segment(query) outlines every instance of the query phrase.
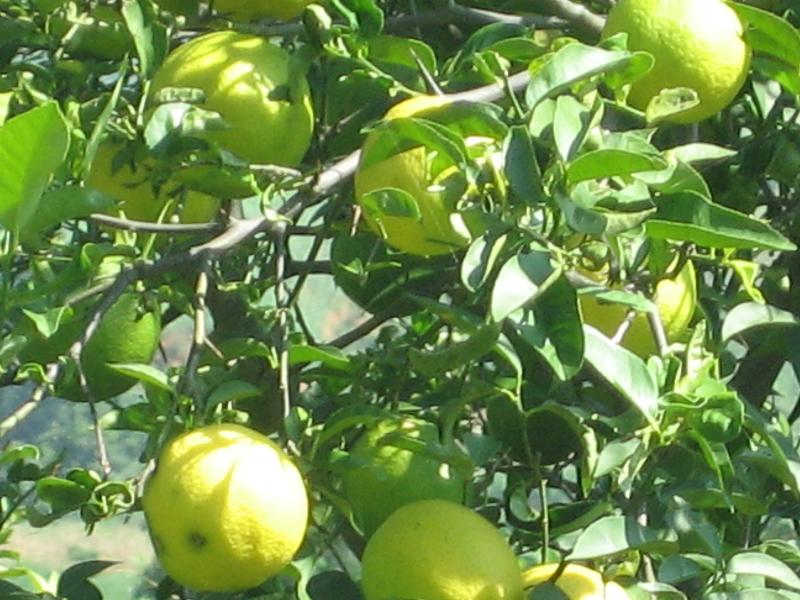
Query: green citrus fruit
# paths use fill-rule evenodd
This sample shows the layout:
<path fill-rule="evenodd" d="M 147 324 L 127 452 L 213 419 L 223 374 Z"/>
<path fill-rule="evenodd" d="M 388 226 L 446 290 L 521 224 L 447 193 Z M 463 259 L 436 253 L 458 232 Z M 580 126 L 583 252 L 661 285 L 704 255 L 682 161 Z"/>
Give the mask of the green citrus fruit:
<path fill-rule="evenodd" d="M 159 560 L 167 574 L 179 583 L 199 591 L 231 592 L 249 589 L 262 583 L 288 565 L 304 539 L 308 518 L 308 498 L 303 480 L 298 470 L 281 448 L 267 437 L 239 425 L 222 424 L 203 427 L 178 436 L 165 447 L 158 459 L 156 470 L 146 483 L 142 504 L 152 541 Z"/>
<path fill-rule="evenodd" d="M 537 595 L 536 588 L 552 584 L 570 600 L 630 600 L 628 595 L 623 588 L 614 582 L 605 582 L 599 572 L 581 565 L 569 564 L 565 566 L 555 581 L 551 581 L 561 565 L 555 563 L 533 566 L 523 572 L 523 583 L 526 590 L 531 589 L 528 599 L 535 600 L 542 594 Z"/>
<path fill-rule="evenodd" d="M 463 504 L 466 482 L 470 476 L 461 466 L 464 460 L 455 448 L 449 449 L 439 445 L 439 428 L 431 422 L 408 418 L 380 421 L 362 434 L 351 449 L 351 454 L 361 465 L 346 472 L 343 476 L 344 494 L 350 503 L 356 522 L 366 536 L 371 536 L 380 525 L 398 508 L 415 501 L 429 499 L 441 499 Z M 426 453 L 426 449 L 413 450 L 402 447 L 402 437 L 418 440 L 438 449 L 444 457 L 453 456 L 452 464 L 437 455 Z"/>
<path fill-rule="evenodd" d="M 156 194 L 150 177 L 154 163 L 153 159 L 142 153 L 131 160 L 124 160 L 117 166 L 115 161 L 123 148 L 121 144 L 106 142 L 99 147 L 87 180 L 88 185 L 108 195 L 119 203 L 115 211 L 123 214 L 126 218 L 138 221 L 156 222 L 164 211 L 163 222 L 169 222 L 173 217 L 183 223 L 203 223 L 213 221 L 219 209 L 220 201 L 212 196 L 193 191 L 175 194 L 178 186 L 174 181 L 166 182 Z"/>
<path fill-rule="evenodd" d="M 244 21 L 265 18 L 287 21 L 299 16 L 303 10 L 312 0 L 215 0 L 214 7 L 217 12 L 224 14 L 234 20 Z"/>
<path fill-rule="evenodd" d="M 310 144 L 314 122 L 311 98 L 306 78 L 293 63 L 289 54 L 264 38 L 230 31 L 207 34 L 194 39 L 172 51 L 154 77 L 151 86 L 151 96 L 166 87 L 198 88 L 204 92 L 205 100 L 200 106 L 221 115 L 227 126 L 224 130 L 203 132 L 204 139 L 214 142 L 252 164 L 272 164 L 294 168 L 300 163 Z"/>
<path fill-rule="evenodd" d="M 663 279 L 657 282 L 653 300 L 658 310 L 669 343 L 679 341 L 688 328 L 697 304 L 697 287 L 695 270 L 692 262 L 688 261 L 674 279 Z M 621 304 L 603 302 L 590 295 L 580 295 L 579 300 L 584 322 L 595 327 L 611 338 L 625 320 L 629 308 Z M 643 357 L 658 352 L 646 314 L 639 313 L 634 317 L 621 342 L 622 346 Z"/>
<path fill-rule="evenodd" d="M 80 359 L 83 370 L 94 400 L 100 401 L 107 400 L 125 392 L 137 383 L 136 379 L 114 371 L 108 364 L 121 363 L 131 363 L 150 364 L 158 347 L 161 330 L 160 314 L 143 306 L 139 294 L 125 293 L 107 310 L 94 333 L 82 351 Z M 58 395 L 71 400 L 85 400 L 77 380 L 66 381 Z M 74 339 L 57 338 L 57 342 L 65 346 L 57 353 L 62 355 L 84 330 L 85 322 L 79 329 L 73 327 L 75 320 L 67 324 L 68 330 L 76 334 Z"/>
<path fill-rule="evenodd" d="M 632 86 L 628 100 L 632 106 L 644 110 L 652 98 L 666 88 L 689 87 L 698 93 L 700 104 L 670 119 L 679 123 L 690 123 L 702 120 L 717 113 L 730 103 L 742 87 L 749 69 L 752 50 L 743 38 L 743 26 L 733 8 L 721 0 L 619 0 L 609 14 L 603 33 L 604 38 L 622 32 L 628 33 L 628 47 L 632 50 L 646 51 L 655 57 L 654 68 Z"/>
<path fill-rule="evenodd" d="M 469 508 L 442 500 L 424 500 L 403 506 L 392 514 L 369 540 L 362 558 L 362 586 L 366 600 L 422 599 L 427 600 L 522 600 L 523 593 L 521 573 L 516 558 L 506 540 L 494 525 Z"/>
<path fill-rule="evenodd" d="M 463 179 L 455 168 L 447 169 L 434 178 L 431 172 L 431 158 L 427 149 L 421 146 L 397 153 L 384 160 L 365 166 L 365 160 L 386 134 L 376 130 L 367 136 L 362 148 L 361 161 L 354 178 L 356 200 L 363 206 L 365 222 L 391 246 L 406 253 L 428 256 L 450 253 L 467 245 L 472 237 L 471 227 L 456 210 L 456 204 L 463 192 Z M 386 120 L 409 117 L 439 119 L 447 113 L 446 107 L 453 101 L 443 96 L 418 96 L 404 101 L 391 108 L 385 115 Z M 416 203 L 419 215 L 375 213 L 369 206 L 366 195 L 385 188 L 392 188 L 408 194 Z M 471 143 L 485 143 L 488 139 L 475 137 Z"/>

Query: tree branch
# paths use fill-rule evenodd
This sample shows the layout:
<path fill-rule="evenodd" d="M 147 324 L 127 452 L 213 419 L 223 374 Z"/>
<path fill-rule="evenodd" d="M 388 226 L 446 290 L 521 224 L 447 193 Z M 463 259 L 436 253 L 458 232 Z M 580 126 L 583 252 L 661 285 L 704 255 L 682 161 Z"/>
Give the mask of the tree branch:
<path fill-rule="evenodd" d="M 127 219 L 99 213 L 92 213 L 89 217 L 93 222 L 112 228 L 144 233 L 180 234 L 193 233 L 204 233 L 218 231 L 224 227 L 222 224 L 214 222 L 200 223 L 157 223 Z"/>
<path fill-rule="evenodd" d="M 594 39 L 599 38 L 605 23 L 605 18 L 592 12 L 584 6 L 570 0 L 538 0 L 538 2 L 546 10 L 556 16 L 562 18 L 568 22 L 578 31 Z"/>

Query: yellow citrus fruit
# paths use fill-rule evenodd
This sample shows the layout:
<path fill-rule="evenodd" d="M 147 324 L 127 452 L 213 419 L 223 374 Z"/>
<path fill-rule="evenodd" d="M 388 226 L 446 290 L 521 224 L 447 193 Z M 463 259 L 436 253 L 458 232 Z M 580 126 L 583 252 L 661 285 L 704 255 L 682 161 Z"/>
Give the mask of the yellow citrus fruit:
<path fill-rule="evenodd" d="M 742 87 L 748 73 L 752 51 L 743 38 L 743 25 L 734 10 L 722 0 L 619 0 L 609 14 L 603 33 L 604 38 L 622 32 L 628 33 L 628 49 L 649 52 L 655 57 L 655 64 L 652 70 L 632 85 L 628 99 L 631 105 L 642 110 L 646 108 L 651 99 L 665 88 L 686 87 L 696 90 L 700 104 L 670 119 L 679 123 L 690 123 L 702 120 L 717 113 L 730 103 Z"/>
<path fill-rule="evenodd" d="M 477 513 L 461 505 L 442 500 L 424 500 L 405 505 L 393 513 L 381 526 L 369 540 L 362 558 L 362 586 L 366 600 L 422 599 L 427 600 L 522 600 L 523 594 L 521 573 L 516 558 L 506 540 L 492 524 Z"/>
<path fill-rule="evenodd" d="M 688 328 L 697 304 L 697 287 L 695 270 L 692 262 L 688 261 L 674 279 L 663 279 L 657 282 L 653 300 L 658 310 L 669 343 L 679 341 Z M 595 327 L 610 337 L 614 335 L 627 316 L 629 307 L 621 304 L 603 302 L 590 295 L 580 295 L 579 300 L 584 322 Z M 642 357 L 655 353 L 657 348 L 646 314 L 638 313 L 633 319 L 622 340 L 621 345 Z"/>
<path fill-rule="evenodd" d="M 200 36 L 172 51 L 154 77 L 151 86 L 151 96 L 166 87 L 197 88 L 204 92 L 205 100 L 200 107 L 220 114 L 227 126 L 225 130 L 204 132 L 202 136 L 252 164 L 272 164 L 294 168 L 300 163 L 310 144 L 314 122 L 311 98 L 305 75 L 296 68 L 289 54 L 263 37 L 226 31 Z"/>
<path fill-rule="evenodd" d="M 176 437 L 165 447 L 158 459 L 155 472 L 146 483 L 142 503 L 151 538 L 159 560 L 167 574 L 180 584 L 201 591 L 231 592 L 249 589 L 262 583 L 288 565 L 304 539 L 308 517 L 308 498 L 303 480 L 297 468 L 276 443 L 261 434 L 235 424 L 220 424 L 199 428 Z"/>
<path fill-rule="evenodd" d="M 115 170 L 115 160 L 123 149 L 121 144 L 106 142 L 99 147 L 87 180 L 88 185 L 108 195 L 117 201 L 118 205 L 114 212 L 119 212 L 129 219 L 148 222 L 156 222 L 164 211 L 163 222 L 169 222 L 173 216 L 183 223 L 201 223 L 213 221 L 220 206 L 220 201 L 212 196 L 193 191 L 174 194 L 179 186 L 172 180 L 163 185 L 156 194 L 150 177 L 154 163 L 153 159 L 144 154 L 129 160 L 123 160 Z"/>
<path fill-rule="evenodd" d="M 456 204 L 463 192 L 460 174 L 453 168 L 446 170 L 434 178 L 431 172 L 431 158 L 426 148 L 419 146 L 396 154 L 382 161 L 366 166 L 364 160 L 385 134 L 375 130 L 368 135 L 362 148 L 361 162 L 354 178 L 356 200 L 364 207 L 364 218 L 368 225 L 383 237 L 390 246 L 407 253 L 426 256 L 445 254 L 466 246 L 472 237 L 469 226 L 456 211 Z M 384 188 L 393 188 L 405 192 L 415 200 L 419 211 L 418 217 L 404 214 L 381 214 L 376 216 L 365 204 L 365 195 Z M 443 96 L 418 96 L 404 101 L 391 108 L 385 115 L 386 120 L 411 117 L 437 119 L 452 101 Z"/>
<path fill-rule="evenodd" d="M 432 423 L 414 419 L 383 420 L 364 432 L 356 442 L 350 453 L 360 464 L 343 475 L 344 494 L 350 503 L 356 521 L 366 536 L 371 536 L 390 514 L 400 507 L 415 501 L 427 499 L 441 499 L 463 504 L 468 473 L 434 455 L 401 447 L 396 436 L 400 435 L 431 444 L 439 444 L 439 428 Z M 441 449 L 455 458 L 457 449 Z"/>
<path fill-rule="evenodd" d="M 265 18 L 287 21 L 296 18 L 312 0 L 215 0 L 214 5 L 215 10 L 234 20 L 251 20 Z"/>
<path fill-rule="evenodd" d="M 526 590 L 532 589 L 527 597 L 531 600 L 537 600 L 536 587 L 548 583 L 555 585 L 569 600 L 630 600 L 628 595 L 623 588 L 614 582 L 605 582 L 599 572 L 581 565 L 571 564 L 566 565 L 555 581 L 551 581 L 560 566 L 556 562 L 532 567 L 523 572 L 523 583 Z"/>

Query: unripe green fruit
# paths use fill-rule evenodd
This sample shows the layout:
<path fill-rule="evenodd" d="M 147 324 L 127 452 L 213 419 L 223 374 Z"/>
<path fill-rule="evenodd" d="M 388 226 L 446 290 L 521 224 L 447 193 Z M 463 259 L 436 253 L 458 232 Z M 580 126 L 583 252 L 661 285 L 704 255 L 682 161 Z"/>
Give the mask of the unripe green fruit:
<path fill-rule="evenodd" d="M 454 461 L 448 462 L 423 450 L 415 451 L 401 447 L 402 441 L 399 437 L 404 436 L 429 444 L 439 444 L 439 431 L 437 426 L 431 423 L 414 419 L 381 421 L 364 432 L 352 448 L 351 455 L 362 464 L 345 472 L 343 479 L 344 494 L 350 503 L 356 522 L 367 537 L 373 534 L 385 519 L 400 507 L 415 501 L 429 499 L 440 499 L 463 504 L 468 474 L 457 465 L 463 464 L 464 458 L 456 449 L 443 447 L 445 454 L 453 457 Z"/>
<path fill-rule="evenodd" d="M 82 351 L 80 360 L 93 399 L 98 401 L 107 400 L 128 390 L 136 384 L 137 380 L 117 372 L 107 365 L 111 363 L 135 363 L 150 364 L 158 348 L 161 330 L 160 313 L 142 306 L 139 295 L 131 292 L 124 294 L 107 310 L 94 333 Z M 57 391 L 57 395 L 72 400 L 86 400 L 78 381 L 73 379 L 64 383 Z M 64 354 L 76 339 L 71 339 L 59 353 Z"/>

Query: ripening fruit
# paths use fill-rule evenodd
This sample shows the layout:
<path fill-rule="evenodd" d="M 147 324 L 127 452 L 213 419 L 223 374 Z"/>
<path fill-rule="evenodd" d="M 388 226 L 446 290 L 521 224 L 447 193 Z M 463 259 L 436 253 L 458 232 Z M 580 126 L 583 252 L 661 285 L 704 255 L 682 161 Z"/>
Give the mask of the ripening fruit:
<path fill-rule="evenodd" d="M 634 107 L 643 110 L 661 90 L 678 87 L 686 87 L 696 90 L 701 104 L 669 119 L 675 122 L 690 123 L 705 119 L 719 112 L 732 101 L 741 88 L 748 74 L 752 51 L 743 38 L 743 25 L 733 8 L 721 0 L 619 0 L 609 14 L 603 33 L 604 39 L 620 32 L 628 33 L 628 49 L 650 52 L 656 60 L 653 69 L 632 85 L 627 101 Z"/>
<path fill-rule="evenodd" d="M 279 446 L 268 438 L 243 426 L 232 424 L 217 424 L 192 430 L 173 439 L 163 450 L 157 461 L 156 470 L 146 483 L 142 504 L 152 541 L 159 560 L 166 573 L 180 584 L 199 591 L 232 592 L 253 588 L 276 574 L 289 564 L 303 541 L 308 522 L 308 498 L 303 480 L 297 468 Z"/>
<path fill-rule="evenodd" d="M 350 451 L 360 465 L 345 472 L 342 477 L 344 493 L 352 508 L 356 522 L 367 537 L 371 536 L 387 517 L 400 507 L 415 501 L 429 499 L 441 499 L 463 504 L 466 482 L 470 475 L 455 465 L 463 463 L 465 457 L 455 448 L 450 449 L 440 446 L 441 450 L 455 459 L 450 463 L 421 449 L 417 451 L 404 448 L 393 436 L 401 435 L 430 444 L 439 444 L 439 429 L 434 423 L 408 418 L 381 421 L 364 432 Z"/>
<path fill-rule="evenodd" d="M 656 285 L 655 293 L 652 299 L 657 307 L 665 332 L 668 343 L 678 342 L 688 328 L 697 304 L 697 287 L 695 270 L 691 261 L 687 261 L 684 266 L 674 279 L 662 279 Z M 606 335 L 612 337 L 626 318 L 629 308 L 622 304 L 603 302 L 590 295 L 579 295 L 579 302 L 584 322 L 595 327 Z M 640 313 L 634 317 L 621 342 L 622 346 L 643 357 L 656 353 L 657 347 L 646 314 Z"/>
<path fill-rule="evenodd" d="M 551 563 L 532 567 L 522 572 L 523 584 L 529 595 L 528 600 L 537 600 L 545 597 L 544 591 L 538 594 L 536 588 L 549 583 L 553 585 L 570 600 L 630 600 L 628 595 L 623 588 L 614 582 L 605 582 L 600 573 L 592 569 L 576 564 L 567 564 L 563 569 L 556 580 L 552 582 L 552 578 L 561 566 L 557 563 Z"/>
<path fill-rule="evenodd" d="M 189 41 L 171 52 L 154 77 L 150 90 L 150 98 L 165 87 L 196 88 L 204 92 L 206 101 L 199 105 L 205 109 L 219 113 L 227 125 L 226 129 L 203 132 L 202 137 L 252 164 L 271 164 L 289 167 L 298 167 L 310 145 L 314 122 L 312 103 L 305 75 L 287 52 L 262 37 L 229 31 L 223 31 L 204 35 Z M 201 166 L 191 176 L 196 179 L 209 180 L 209 187 L 214 184 L 215 171 Z"/>
<path fill-rule="evenodd" d="M 400 152 L 376 163 L 365 163 L 372 149 L 380 144 L 387 132 L 373 131 L 367 137 L 362 148 L 361 160 L 354 179 L 356 200 L 363 208 L 364 219 L 371 229 L 383 237 L 387 244 L 398 250 L 416 255 L 429 256 L 450 253 L 466 246 L 473 237 L 470 226 L 455 208 L 465 191 L 463 178 L 454 166 L 433 177 L 431 170 L 432 160 L 427 149 L 421 146 Z M 386 120 L 410 117 L 436 119 L 446 114 L 446 106 L 453 101 L 444 96 L 417 96 L 404 101 L 391 108 L 385 115 Z M 366 195 L 385 188 L 393 188 L 406 193 L 415 201 L 419 214 L 413 215 L 388 211 L 375 212 L 369 205 Z M 491 140 L 476 137 L 466 140 L 467 144 L 478 145 Z"/>
<path fill-rule="evenodd" d="M 137 156 L 130 160 L 121 160 L 119 165 L 114 164 L 123 148 L 121 144 L 107 142 L 99 146 L 86 182 L 90 186 L 113 198 L 118 203 L 113 212 L 123 214 L 126 218 L 137 221 L 156 222 L 161 218 L 162 222 L 170 222 L 174 216 L 180 223 L 204 223 L 213 221 L 220 207 L 220 200 L 209 195 L 194 191 L 177 192 L 178 185 L 173 181 L 167 182 L 156 192 L 150 178 L 154 160 L 146 156 Z"/>
<path fill-rule="evenodd" d="M 469 508 L 443 500 L 425 500 L 405 505 L 392 514 L 375 533 L 368 543 L 362 558 L 362 586 L 366 600 L 422 599 L 427 600 L 522 600 L 523 592 L 521 572 L 515 556 L 506 540 L 493 524 Z"/>

